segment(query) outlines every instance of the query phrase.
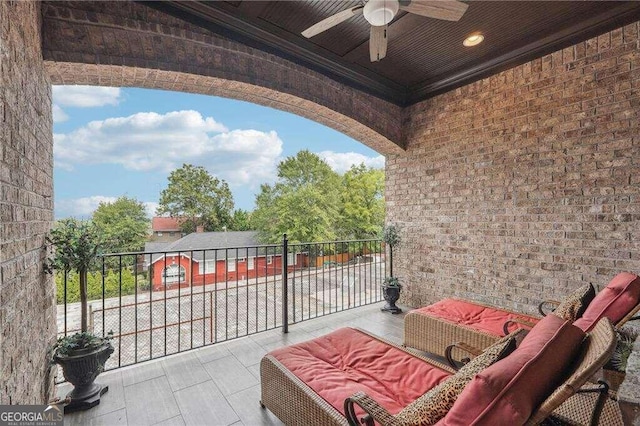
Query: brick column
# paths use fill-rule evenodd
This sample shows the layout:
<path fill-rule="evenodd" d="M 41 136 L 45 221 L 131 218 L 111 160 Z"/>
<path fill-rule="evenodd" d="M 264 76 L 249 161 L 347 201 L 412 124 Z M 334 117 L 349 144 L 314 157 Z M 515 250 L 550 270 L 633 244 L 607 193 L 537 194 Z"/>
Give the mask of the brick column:
<path fill-rule="evenodd" d="M 40 6 L 38 2 L 0 1 L 0 277 L 0 404 L 38 404 L 46 402 L 53 391 L 52 378 L 46 358 L 47 350 L 56 337 L 56 318 L 55 291 L 52 278 L 43 273 L 45 235 L 50 228 L 53 217 L 53 157 L 51 93 L 49 80 L 44 70 L 41 48 L 41 25 Z"/>

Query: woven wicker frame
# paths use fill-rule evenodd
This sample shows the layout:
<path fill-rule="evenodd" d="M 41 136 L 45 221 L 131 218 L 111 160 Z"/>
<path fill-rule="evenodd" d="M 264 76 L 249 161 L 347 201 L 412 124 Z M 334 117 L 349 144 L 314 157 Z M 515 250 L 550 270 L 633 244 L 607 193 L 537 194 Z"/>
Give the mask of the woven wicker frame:
<path fill-rule="evenodd" d="M 479 350 L 483 350 L 503 337 L 474 329 L 468 326 L 458 324 L 422 313 L 415 311 L 410 311 L 404 318 L 404 345 L 413 348 L 441 356 L 445 356 L 446 347 L 457 342 L 463 342 Z M 454 348 L 451 353 L 453 358 L 458 361 L 467 356 L 466 352 Z M 522 315 L 522 313 L 501 309 L 506 313 L 516 315 Z M 474 304 L 495 309 L 500 309 L 493 306 L 473 302 Z"/>
<path fill-rule="evenodd" d="M 267 354 L 261 361 L 260 367 L 261 381 L 261 404 L 267 408 L 287 425 L 348 425 L 346 418 L 338 411 L 317 394 L 308 386 L 271 355 Z M 453 369 L 446 365 L 424 357 L 410 349 L 404 348 L 400 346 L 362 330 L 358 329 L 372 338 L 407 353 L 451 374 L 456 373 Z"/>
<path fill-rule="evenodd" d="M 581 426 L 590 424 L 592 411 L 596 403 L 597 394 L 576 394 L 571 397 L 553 412 L 553 418 L 569 425 Z M 620 426 L 624 424 L 621 410 L 617 401 L 610 396 L 608 396 L 599 419 L 598 426 Z"/>
<path fill-rule="evenodd" d="M 635 319 L 634 316 L 635 315 L 639 312 L 640 312 L 640 303 L 639 303 L 624 317 L 616 324 L 616 328 L 618 328 L 625 324 L 628 321 Z"/>

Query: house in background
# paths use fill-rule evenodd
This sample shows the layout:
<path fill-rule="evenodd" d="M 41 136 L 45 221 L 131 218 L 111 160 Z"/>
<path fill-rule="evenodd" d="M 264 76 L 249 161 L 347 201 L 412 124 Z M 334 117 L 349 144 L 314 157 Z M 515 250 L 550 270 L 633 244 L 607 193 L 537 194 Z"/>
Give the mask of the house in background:
<path fill-rule="evenodd" d="M 203 285 L 229 281 L 241 281 L 253 278 L 282 274 L 282 255 L 276 252 L 278 247 L 259 245 L 256 231 L 231 231 L 227 232 L 198 232 L 192 233 L 176 241 L 167 243 L 157 242 L 146 243 L 145 252 L 155 252 L 144 257 L 149 266 L 153 290 L 160 290 Z M 308 253 L 289 253 L 288 258 L 288 271 L 308 266 Z"/>
<path fill-rule="evenodd" d="M 152 217 L 152 234 L 150 238 L 151 241 L 160 242 L 175 242 L 184 236 L 181 230 L 179 222 L 181 218 L 171 217 Z"/>

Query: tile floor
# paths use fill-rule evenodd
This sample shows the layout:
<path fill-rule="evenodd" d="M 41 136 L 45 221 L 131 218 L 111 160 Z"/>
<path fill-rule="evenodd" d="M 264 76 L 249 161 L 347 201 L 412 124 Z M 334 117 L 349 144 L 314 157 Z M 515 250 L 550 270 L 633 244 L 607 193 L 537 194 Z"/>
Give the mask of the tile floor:
<path fill-rule="evenodd" d="M 276 348 L 320 336 L 343 326 L 352 326 L 361 328 L 398 343 L 402 342 L 403 314 L 395 315 L 380 312 L 381 303 L 326 316 L 290 326 L 286 335 L 279 329 L 273 330 L 234 340 L 103 373 L 98 379 L 100 383 L 109 385 L 109 391 L 102 397 L 101 404 L 91 410 L 65 415 L 65 425 L 264 425 L 278 425 L 282 423 L 268 411 L 260 408 L 259 363 L 263 355 Z M 70 391 L 70 385 L 64 384 L 58 387 L 58 395 L 62 396 Z"/>

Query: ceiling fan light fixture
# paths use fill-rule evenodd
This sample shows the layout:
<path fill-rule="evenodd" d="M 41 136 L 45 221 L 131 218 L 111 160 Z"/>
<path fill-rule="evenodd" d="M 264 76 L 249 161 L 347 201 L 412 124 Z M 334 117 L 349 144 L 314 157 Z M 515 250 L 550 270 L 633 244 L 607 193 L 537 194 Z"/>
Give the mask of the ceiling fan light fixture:
<path fill-rule="evenodd" d="M 370 0 L 364 5 L 363 13 L 366 20 L 373 26 L 382 26 L 391 22 L 399 10 L 399 2 L 396 0 Z"/>
<path fill-rule="evenodd" d="M 463 42 L 464 47 L 470 47 L 475 46 L 483 42 L 484 38 L 484 35 L 479 32 L 478 32 L 470 34 Z"/>

